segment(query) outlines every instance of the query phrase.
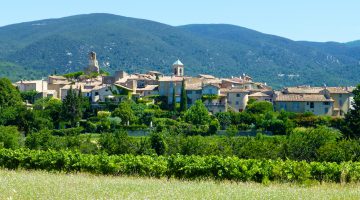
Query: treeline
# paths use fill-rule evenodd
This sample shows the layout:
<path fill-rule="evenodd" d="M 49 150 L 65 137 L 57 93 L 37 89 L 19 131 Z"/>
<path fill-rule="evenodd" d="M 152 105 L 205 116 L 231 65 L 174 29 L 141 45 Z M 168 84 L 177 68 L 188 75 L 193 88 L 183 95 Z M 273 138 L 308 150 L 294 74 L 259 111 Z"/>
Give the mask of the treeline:
<path fill-rule="evenodd" d="M 130 137 L 126 131 L 122 130 L 111 133 L 104 133 L 99 135 L 79 134 L 80 128 L 69 129 L 65 132 L 45 130 L 30 135 L 25 138 L 16 130 L 16 127 L 0 127 L 0 140 L 3 147 L 12 149 L 25 148 L 36 150 L 69 150 L 78 151 L 87 154 L 99 154 L 106 153 L 112 155 L 128 154 L 135 155 L 196 155 L 200 156 L 213 155 L 226 157 L 227 156 L 236 156 L 243 159 L 280 159 L 284 160 L 288 159 L 300 161 L 323 161 L 340 163 L 346 161 L 360 161 L 360 141 L 356 139 L 347 139 L 343 137 L 339 131 L 328 127 L 306 128 L 296 128 L 287 136 L 268 136 L 260 134 L 254 137 L 212 136 L 188 136 L 181 134 L 174 135 L 170 132 L 165 131 L 159 132 L 152 132 L 148 137 Z"/>
<path fill-rule="evenodd" d="M 207 179 L 220 180 L 229 180 L 239 182 L 253 181 L 266 184 L 272 181 L 281 182 L 296 182 L 301 183 L 324 182 L 335 182 L 339 183 L 360 182 L 360 162 L 343 162 L 338 164 L 329 162 L 312 162 L 283 160 L 274 160 L 240 159 L 236 157 L 204 156 L 183 156 L 179 155 L 167 156 L 149 156 L 145 155 L 141 156 L 127 155 L 110 156 L 105 154 L 96 155 L 84 154 L 68 151 L 36 151 L 20 149 L 16 150 L 0 149 L 0 166 L 9 169 L 29 169 L 54 171 L 77 172 L 85 172 L 97 174 L 136 176 L 140 176 L 161 178 L 161 177 L 191 180 Z"/>

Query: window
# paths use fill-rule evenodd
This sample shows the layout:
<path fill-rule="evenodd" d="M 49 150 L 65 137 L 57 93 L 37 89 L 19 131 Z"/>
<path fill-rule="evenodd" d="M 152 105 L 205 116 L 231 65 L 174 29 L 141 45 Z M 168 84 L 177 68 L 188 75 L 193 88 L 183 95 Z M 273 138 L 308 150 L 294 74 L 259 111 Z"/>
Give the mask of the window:
<path fill-rule="evenodd" d="M 314 108 L 314 102 L 310 102 L 310 108 Z"/>
<path fill-rule="evenodd" d="M 99 92 L 95 92 L 95 96 L 98 96 L 99 94 Z"/>
<path fill-rule="evenodd" d="M 239 105 L 239 101 L 236 101 L 236 105 Z"/>
<path fill-rule="evenodd" d="M 237 95 L 236 93 L 236 97 L 240 97 L 242 95 L 238 93 Z"/>
<path fill-rule="evenodd" d="M 339 100 L 339 106 L 342 107 L 343 105 L 343 101 L 341 100 Z"/>
<path fill-rule="evenodd" d="M 323 105 L 330 105 L 330 102 L 323 102 Z"/>
<path fill-rule="evenodd" d="M 196 93 L 197 94 L 201 94 L 202 91 L 201 90 L 197 90 Z"/>

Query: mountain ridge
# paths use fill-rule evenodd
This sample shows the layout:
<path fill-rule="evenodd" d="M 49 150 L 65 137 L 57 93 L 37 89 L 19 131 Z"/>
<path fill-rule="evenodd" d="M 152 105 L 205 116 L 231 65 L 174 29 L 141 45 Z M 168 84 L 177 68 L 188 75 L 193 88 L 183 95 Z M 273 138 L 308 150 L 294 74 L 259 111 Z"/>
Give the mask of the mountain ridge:
<path fill-rule="evenodd" d="M 20 66 L 35 77 L 52 73 L 56 70 L 61 73 L 80 70 L 87 65 L 87 52 L 96 50 L 102 68 L 110 72 L 121 69 L 131 72 L 144 72 L 148 70 L 157 70 L 167 73 L 171 73 L 171 64 L 178 58 L 182 59 L 186 67 L 186 73 L 192 75 L 200 73 L 206 73 L 224 77 L 229 76 L 235 76 L 245 73 L 250 74 L 256 80 L 280 87 L 290 85 L 302 85 L 306 84 L 317 85 L 355 85 L 360 77 L 360 45 L 345 43 L 327 43 L 296 41 L 274 35 L 263 33 L 246 28 L 229 24 L 194 24 L 179 26 L 172 26 L 144 19 L 138 19 L 109 14 L 98 13 L 94 14 L 79 15 L 55 19 L 48 19 L 21 23 L 0 27 L 0 61 Z M 25 77 L 13 77 L 14 81 Z"/>

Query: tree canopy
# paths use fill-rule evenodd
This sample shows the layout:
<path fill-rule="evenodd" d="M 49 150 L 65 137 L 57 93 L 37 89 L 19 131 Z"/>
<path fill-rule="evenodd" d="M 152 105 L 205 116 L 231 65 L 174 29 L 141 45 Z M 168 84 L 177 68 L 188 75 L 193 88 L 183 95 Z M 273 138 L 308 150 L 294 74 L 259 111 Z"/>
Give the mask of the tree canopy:
<path fill-rule="evenodd" d="M 346 124 L 344 128 L 346 130 L 342 131 L 344 132 L 348 135 L 346 136 L 355 137 L 359 137 L 360 135 L 360 85 L 358 85 L 353 91 L 353 95 L 354 95 L 353 99 L 354 99 L 353 105 L 354 109 L 351 110 L 346 114 L 345 119 Z"/>
<path fill-rule="evenodd" d="M 6 78 L 1 78 L 0 81 L 0 107 L 8 107 L 18 105 L 21 103 L 22 103 L 22 99 L 20 93 L 16 88 L 17 87 L 13 86 L 10 80 Z"/>
<path fill-rule="evenodd" d="M 195 125 L 207 125 L 210 121 L 210 117 L 209 113 L 207 109 L 201 100 L 197 100 L 194 105 L 193 105 L 185 112 L 184 117 L 185 121 L 189 123 L 191 123 Z"/>

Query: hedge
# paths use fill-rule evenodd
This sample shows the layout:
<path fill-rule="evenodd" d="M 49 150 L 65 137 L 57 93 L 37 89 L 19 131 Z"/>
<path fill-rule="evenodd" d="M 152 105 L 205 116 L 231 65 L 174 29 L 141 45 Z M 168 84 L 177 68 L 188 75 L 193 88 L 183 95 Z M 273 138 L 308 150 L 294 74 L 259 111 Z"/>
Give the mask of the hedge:
<path fill-rule="evenodd" d="M 0 167 L 11 169 L 26 169 L 73 172 L 82 172 L 111 175 L 140 176 L 162 178 L 160 177 L 183 179 L 189 180 L 198 179 L 229 180 L 239 182 L 245 182 L 250 181 L 264 183 L 271 181 L 284 182 L 296 182 L 301 183 L 307 181 L 332 182 L 360 182 L 360 162 L 345 162 L 341 163 L 321 162 L 312 162 L 285 160 L 272 160 L 240 159 L 236 157 L 204 156 L 185 156 L 181 155 L 165 156 L 152 156 L 144 155 L 140 156 L 130 155 L 114 155 L 112 156 L 105 154 L 94 155 L 68 151 L 55 151 L 51 150 L 47 151 L 20 149 L 15 150 L 5 149 L 0 149 Z"/>

